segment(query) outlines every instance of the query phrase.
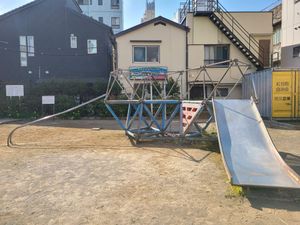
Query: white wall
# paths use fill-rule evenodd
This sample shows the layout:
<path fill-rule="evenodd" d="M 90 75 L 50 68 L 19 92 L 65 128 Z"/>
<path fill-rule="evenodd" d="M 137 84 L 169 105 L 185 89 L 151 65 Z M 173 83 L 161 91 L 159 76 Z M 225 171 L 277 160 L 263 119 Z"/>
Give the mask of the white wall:
<path fill-rule="evenodd" d="M 300 1 L 296 3 L 295 4 L 295 0 L 283 0 L 282 11 L 282 47 L 290 46 L 293 45 L 300 44 Z"/>
<path fill-rule="evenodd" d="M 121 29 L 113 29 L 114 33 L 117 33 L 123 30 L 124 25 L 123 10 L 123 0 L 120 0 L 120 8 L 118 9 L 111 9 L 111 0 L 103 0 L 103 5 L 98 5 L 98 0 L 92 0 L 92 5 L 80 5 L 81 8 L 84 14 L 93 18 L 98 21 L 98 17 L 103 17 L 103 21 L 106 25 L 111 26 L 111 18 L 114 17 L 119 17 L 121 21 L 120 28 Z"/>

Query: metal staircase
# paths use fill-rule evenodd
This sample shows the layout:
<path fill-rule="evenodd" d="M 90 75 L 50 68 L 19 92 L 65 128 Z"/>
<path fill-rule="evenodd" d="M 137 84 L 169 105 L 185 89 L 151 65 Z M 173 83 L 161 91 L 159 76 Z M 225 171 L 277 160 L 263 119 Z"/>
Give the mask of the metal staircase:
<path fill-rule="evenodd" d="M 232 14 L 225 9 L 219 2 L 218 0 L 188 0 L 183 6 L 180 11 L 180 19 L 182 23 L 185 20 L 187 13 L 192 12 L 196 16 L 208 16 L 209 18 L 228 39 L 239 49 L 242 54 L 246 56 L 251 63 L 258 69 L 264 69 L 264 62 L 263 64 L 264 57 L 264 49 L 260 46 L 258 41 L 234 18 Z"/>

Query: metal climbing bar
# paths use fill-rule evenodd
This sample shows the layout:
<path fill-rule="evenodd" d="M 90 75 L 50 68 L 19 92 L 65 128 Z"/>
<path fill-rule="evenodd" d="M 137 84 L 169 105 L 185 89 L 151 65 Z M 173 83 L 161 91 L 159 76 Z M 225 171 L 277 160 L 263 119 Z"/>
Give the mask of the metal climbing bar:
<path fill-rule="evenodd" d="M 9 134 L 7 140 L 7 146 L 12 146 L 13 144 L 12 138 L 14 133 L 18 130 L 27 126 L 35 124 L 40 122 L 45 121 L 58 116 L 71 112 L 75 110 L 83 107 L 94 102 L 105 98 L 106 96 L 106 94 L 104 94 L 102 95 L 97 97 L 90 100 L 86 102 L 61 112 L 51 115 L 35 120 L 21 125 L 13 129 Z"/>
<path fill-rule="evenodd" d="M 233 90 L 243 78 L 245 73 L 250 66 L 236 59 L 232 59 L 203 66 L 204 67 L 195 68 L 182 71 L 174 71 L 163 74 L 156 74 L 153 72 L 135 72 L 133 77 L 130 70 L 118 70 L 111 73 L 109 85 L 108 85 L 106 97 L 104 101 L 107 108 L 120 126 L 129 137 L 137 141 L 153 139 L 180 138 L 178 139 L 191 138 L 203 138 L 204 131 L 206 130 L 213 119 L 213 113 L 210 108 L 212 99 L 225 78 L 230 75 L 229 71 L 234 67 L 237 67 L 241 77 L 234 86 Z M 176 86 L 180 87 L 183 85 L 181 77 L 186 72 L 196 70 L 202 72 L 207 78 L 204 85 L 211 85 L 213 89 L 202 101 L 187 101 L 182 94 L 173 96 L 172 93 Z M 216 65 L 227 63 L 228 67 L 218 82 L 214 82 L 208 70 Z M 125 123 L 113 109 L 116 105 L 127 106 L 127 114 Z M 121 94 L 115 96 L 111 90 L 117 89 L 121 89 Z M 172 77 L 174 83 L 167 84 Z M 198 123 L 201 116 L 202 124 Z M 196 75 L 197 80 L 200 75 Z M 243 71 L 241 67 L 245 68 Z"/>

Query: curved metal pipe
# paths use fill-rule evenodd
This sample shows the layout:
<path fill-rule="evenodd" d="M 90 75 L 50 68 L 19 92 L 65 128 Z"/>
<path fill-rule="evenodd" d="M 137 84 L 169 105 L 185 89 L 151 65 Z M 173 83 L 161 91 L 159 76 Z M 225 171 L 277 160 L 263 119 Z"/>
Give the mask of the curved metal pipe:
<path fill-rule="evenodd" d="M 7 146 L 9 147 L 13 145 L 12 138 L 13 134 L 19 129 L 30 125 L 35 124 L 39 122 L 47 120 L 61 115 L 68 113 L 84 106 L 94 102 L 98 100 L 103 99 L 106 97 L 106 94 L 104 94 L 102 95 L 97 97 L 86 102 L 69 109 L 65 110 L 66 111 L 61 112 L 51 115 L 35 120 L 24 124 L 17 127 L 12 130 L 9 134 L 7 140 Z"/>

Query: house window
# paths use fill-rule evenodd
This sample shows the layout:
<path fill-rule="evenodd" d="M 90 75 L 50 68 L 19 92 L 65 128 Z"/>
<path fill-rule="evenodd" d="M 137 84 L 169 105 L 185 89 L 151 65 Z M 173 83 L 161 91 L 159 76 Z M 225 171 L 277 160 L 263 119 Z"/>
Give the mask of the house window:
<path fill-rule="evenodd" d="M 29 57 L 33 57 L 35 52 L 34 47 L 34 36 L 27 36 L 27 45 L 28 55 Z"/>
<path fill-rule="evenodd" d="M 74 49 L 77 48 L 77 37 L 73 34 L 71 34 L 70 37 L 70 47 Z"/>
<path fill-rule="evenodd" d="M 293 57 L 296 58 L 300 58 L 300 46 L 296 47 L 294 47 L 293 50 Z"/>
<path fill-rule="evenodd" d="M 20 63 L 21 67 L 27 67 L 27 45 L 26 36 L 21 36 L 19 37 L 20 47 Z"/>
<path fill-rule="evenodd" d="M 273 44 L 276 45 L 281 43 L 281 29 L 276 29 L 273 35 Z"/>
<path fill-rule="evenodd" d="M 20 53 L 20 63 L 21 67 L 27 67 L 27 57 L 32 57 L 35 55 L 34 42 L 34 36 L 21 36 L 19 37 Z"/>
<path fill-rule="evenodd" d="M 204 64 L 206 65 L 220 62 L 224 61 L 229 60 L 229 45 L 205 45 L 204 48 Z M 227 63 L 223 64 L 219 66 L 225 66 L 229 64 Z"/>
<path fill-rule="evenodd" d="M 120 18 L 118 17 L 112 17 L 111 20 L 111 27 L 114 29 L 120 29 Z"/>
<path fill-rule="evenodd" d="M 159 46 L 134 46 L 133 49 L 133 62 L 159 62 L 160 58 L 159 53 L 160 55 L 160 51 Z"/>
<path fill-rule="evenodd" d="M 114 9 L 119 9 L 120 7 L 120 1 L 118 0 L 111 0 L 111 8 Z"/>
<path fill-rule="evenodd" d="M 97 54 L 97 40 L 93 39 L 89 39 L 88 41 L 87 39 L 87 48 L 88 54 Z"/>
<path fill-rule="evenodd" d="M 78 0 L 78 4 L 81 5 L 88 5 L 93 2 L 92 1 L 92 0 Z"/>
<path fill-rule="evenodd" d="M 98 0 L 98 5 L 103 5 L 103 0 Z"/>
<path fill-rule="evenodd" d="M 103 23 L 103 17 L 98 17 L 98 21 L 102 23 Z"/>
<path fill-rule="evenodd" d="M 221 87 L 222 88 L 217 88 L 216 95 L 216 96 L 221 97 L 227 97 L 229 93 L 229 88 Z"/>

